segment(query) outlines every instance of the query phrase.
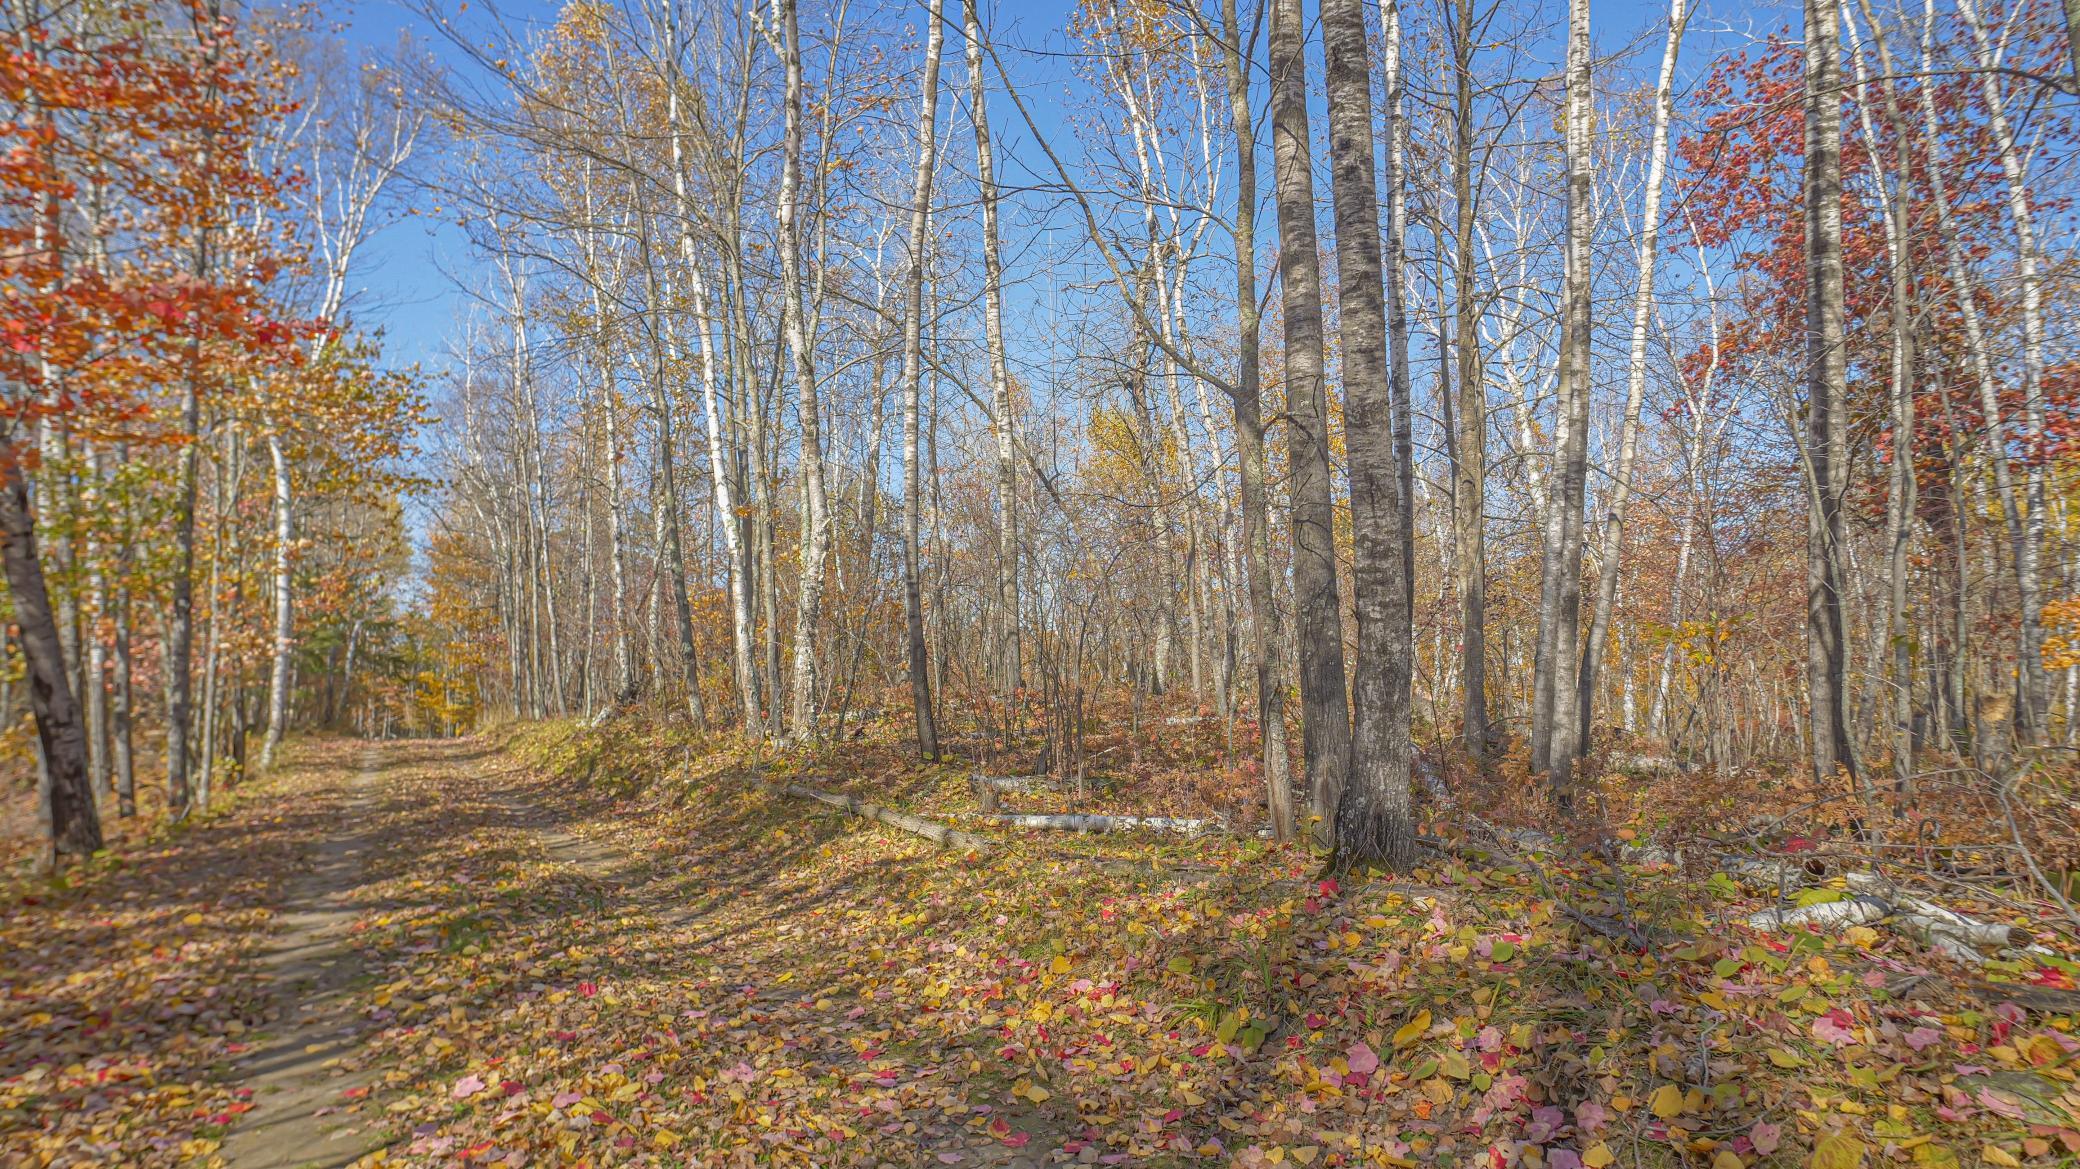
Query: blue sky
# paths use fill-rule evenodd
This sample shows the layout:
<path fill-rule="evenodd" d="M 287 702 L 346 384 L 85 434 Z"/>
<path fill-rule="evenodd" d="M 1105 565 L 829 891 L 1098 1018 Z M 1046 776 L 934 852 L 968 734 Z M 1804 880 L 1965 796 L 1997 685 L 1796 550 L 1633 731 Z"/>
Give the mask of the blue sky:
<path fill-rule="evenodd" d="M 401 363 L 422 362 L 430 371 L 444 365 L 446 344 L 467 301 L 456 281 L 470 281 L 477 267 L 459 227 L 432 217 L 414 216 L 389 225 L 369 245 L 356 271 L 354 308 L 361 323 L 383 329 L 393 358 Z M 1070 75 L 1063 29 L 1072 0 L 997 0 L 989 18 L 1006 60 L 1058 149 L 1074 162 L 1076 152 L 1053 115 L 1059 107 L 1045 98 Z M 398 0 L 352 0 L 329 11 L 338 35 L 350 44 L 379 53 L 394 49 L 406 35 L 440 60 L 452 60 L 453 52 Z M 1723 15 L 1707 6 L 1693 18 L 1685 60 L 1688 75 L 1718 47 L 1783 24 L 1797 13 L 1785 5 L 1734 6 Z M 999 171 L 1005 183 L 1052 176 L 1048 163 L 1033 147 L 1029 133 L 1009 103 L 1000 97 L 992 103 L 993 127 L 1000 141 Z M 1607 51 L 1635 42 L 1658 27 L 1666 15 L 1666 4 L 1642 0 L 1604 0 L 1592 10 L 1600 49 Z M 551 20 L 560 6 L 547 0 L 510 0 L 497 6 L 503 17 L 517 25 Z M 1065 221 L 1053 231 L 1060 246 L 1070 248 L 1081 234 Z M 957 44 L 949 44 L 948 86 L 961 85 Z M 900 3 L 921 14 L 922 4 Z M 1009 241 L 1015 255 L 1020 242 Z"/>

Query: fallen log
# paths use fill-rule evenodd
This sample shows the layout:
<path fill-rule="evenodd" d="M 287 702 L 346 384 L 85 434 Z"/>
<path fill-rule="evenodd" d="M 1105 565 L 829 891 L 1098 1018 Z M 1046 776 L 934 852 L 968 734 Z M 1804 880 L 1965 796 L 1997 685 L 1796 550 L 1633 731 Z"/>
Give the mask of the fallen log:
<path fill-rule="evenodd" d="M 1087 814 L 1024 814 L 977 812 L 960 814 L 965 817 L 1003 826 L 1028 829 L 1099 833 L 1117 831 L 1144 830 L 1166 831 L 1192 835 L 1224 830 L 1218 821 L 1164 817 L 1115 816 Z"/>
<path fill-rule="evenodd" d="M 1891 914 L 1891 906 L 1879 897 L 1859 896 L 1848 899 L 1794 908 L 1772 908 L 1754 914 L 1746 919 L 1746 924 L 1757 929 L 1776 930 L 1805 925 L 1845 927 L 1879 921 Z"/>
<path fill-rule="evenodd" d="M 996 776 L 974 773 L 969 776 L 971 786 L 979 788 L 986 787 L 1001 792 L 1011 792 L 1023 794 L 1053 790 L 1056 786 L 1046 775 Z"/>
<path fill-rule="evenodd" d="M 1898 885 L 1874 873 L 1853 871 L 1843 874 L 1848 887 L 1856 892 L 1871 893 L 1886 898 L 1900 914 L 1902 923 L 1916 930 L 1947 935 L 1973 946 L 1994 948 L 2023 947 L 2031 944 L 2033 937 L 2027 930 L 1998 923 L 1983 922 L 1931 902 L 1902 894 Z"/>
<path fill-rule="evenodd" d="M 994 814 L 1000 810 L 1002 796 L 1006 793 L 1027 794 L 1053 789 L 1054 785 L 1043 775 L 999 777 L 975 773 L 969 776 L 970 787 L 975 791 L 981 811 Z"/>
<path fill-rule="evenodd" d="M 921 836 L 943 846 L 987 851 L 992 844 L 986 838 L 962 831 L 935 821 L 871 804 L 852 796 L 831 792 L 797 783 L 766 785 L 768 789 L 798 798 L 820 802 L 846 811 L 850 814 Z"/>

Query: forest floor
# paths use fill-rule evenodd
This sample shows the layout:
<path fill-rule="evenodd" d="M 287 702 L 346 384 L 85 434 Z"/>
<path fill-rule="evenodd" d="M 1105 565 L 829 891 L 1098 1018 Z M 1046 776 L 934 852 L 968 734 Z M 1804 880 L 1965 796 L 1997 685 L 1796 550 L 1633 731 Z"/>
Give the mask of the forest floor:
<path fill-rule="evenodd" d="M 0 887 L 0 1164 L 304 1166 L 1142 1165 L 1819 1166 L 2080 1164 L 2080 1046 L 2069 962 L 1966 971 L 1889 929 L 1758 931 L 1737 923 L 1767 899 L 1729 879 L 1561 856 L 1515 864 L 1440 856 L 1409 874 L 1343 883 L 1317 880 L 1318 857 L 1246 836 L 988 834 L 986 849 L 948 848 L 755 783 L 799 778 L 948 820 L 964 786 L 958 770 L 891 764 L 865 749 L 809 761 L 701 755 L 657 737 L 564 727 L 454 741 L 311 742 L 213 816 L 142 841 L 66 881 L 18 875 Z"/>

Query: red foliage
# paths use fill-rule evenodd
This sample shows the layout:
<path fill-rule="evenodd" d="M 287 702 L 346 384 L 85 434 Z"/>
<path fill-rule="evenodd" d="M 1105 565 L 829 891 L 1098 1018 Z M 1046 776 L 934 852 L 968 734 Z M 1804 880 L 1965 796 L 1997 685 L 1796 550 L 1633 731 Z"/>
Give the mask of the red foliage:
<path fill-rule="evenodd" d="M 109 10 L 85 21 L 32 23 L 0 52 L 0 94 L 9 112 L 0 130 L 0 373 L 9 388 L 8 411 L 14 424 L 59 414 L 104 427 L 124 426 L 147 409 L 146 389 L 193 378 L 202 392 L 228 384 L 261 365 L 294 360 L 307 324 L 277 320 L 262 290 L 293 255 L 268 213 L 276 207 L 284 179 L 253 164 L 252 144 L 290 108 L 279 98 L 280 69 L 265 45 L 243 42 L 239 25 L 200 0 L 190 0 L 169 17 L 165 8 L 136 5 Z"/>

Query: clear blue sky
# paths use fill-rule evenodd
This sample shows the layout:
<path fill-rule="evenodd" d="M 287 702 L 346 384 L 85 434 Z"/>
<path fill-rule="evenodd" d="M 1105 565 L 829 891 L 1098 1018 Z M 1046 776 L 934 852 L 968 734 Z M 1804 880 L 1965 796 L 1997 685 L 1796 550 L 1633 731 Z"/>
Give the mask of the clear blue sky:
<path fill-rule="evenodd" d="M 432 217 L 411 217 L 386 227 L 370 244 L 357 270 L 355 310 L 362 324 L 383 328 L 394 360 L 423 362 L 431 371 L 444 363 L 445 345 L 467 300 L 455 281 L 469 279 L 477 267 L 459 227 Z M 1007 66 L 1021 75 L 1021 86 L 1046 124 L 1057 111 L 1044 97 L 1070 74 L 1062 30 L 1074 0 L 995 0 L 990 21 L 1002 45 Z M 397 0 L 344 0 L 325 14 L 348 44 L 377 52 L 392 50 L 406 35 L 440 60 L 453 59 L 452 50 Z M 1686 74 L 1721 47 L 1782 26 L 1797 13 L 1786 5 L 1732 6 L 1722 14 L 1708 4 L 1692 19 Z M 1666 19 L 1666 4 L 1655 0 L 1603 0 L 1593 6 L 1599 49 L 1610 52 L 1636 40 Z M 1001 141 L 1000 174 L 1009 183 L 1049 173 L 1015 111 L 1001 97 L 993 105 L 994 128 Z M 513 24 L 550 21 L 561 5 L 550 0 L 508 0 L 496 7 Z M 1065 248 L 1081 237 L 1067 222 L 1054 230 L 1057 241 Z M 1077 153 L 1051 123 L 1050 136 L 1072 162 Z M 892 6 L 922 12 L 913 0 L 882 0 Z M 949 69 L 949 84 L 959 85 L 958 64 Z"/>

